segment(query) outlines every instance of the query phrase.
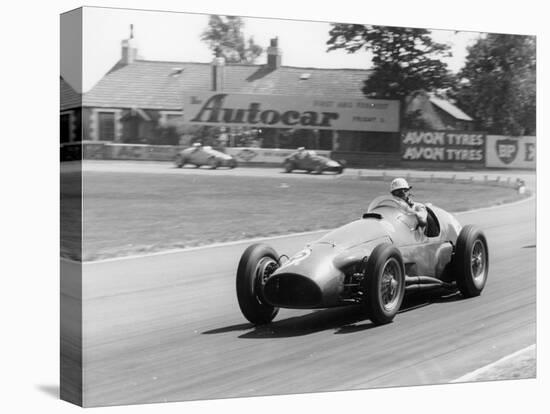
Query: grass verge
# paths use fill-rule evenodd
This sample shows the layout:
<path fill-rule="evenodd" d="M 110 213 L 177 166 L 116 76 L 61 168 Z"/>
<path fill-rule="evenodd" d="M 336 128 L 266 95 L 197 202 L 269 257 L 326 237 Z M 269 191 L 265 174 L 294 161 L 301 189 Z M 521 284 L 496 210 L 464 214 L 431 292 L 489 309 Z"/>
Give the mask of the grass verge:
<path fill-rule="evenodd" d="M 83 181 L 83 261 L 201 245 L 219 242 L 313 230 L 335 228 L 360 217 L 372 199 L 388 192 L 389 182 L 333 178 L 309 178 L 288 180 L 283 177 L 261 177 L 191 174 L 174 175 L 128 174 L 104 172 L 87 172 Z M 414 182 L 414 200 L 431 203 L 454 212 L 514 201 L 521 197 L 513 189 L 472 183 Z M 79 254 L 71 249 L 71 241 L 76 235 L 67 234 L 62 239 L 62 256 L 79 260 Z"/>

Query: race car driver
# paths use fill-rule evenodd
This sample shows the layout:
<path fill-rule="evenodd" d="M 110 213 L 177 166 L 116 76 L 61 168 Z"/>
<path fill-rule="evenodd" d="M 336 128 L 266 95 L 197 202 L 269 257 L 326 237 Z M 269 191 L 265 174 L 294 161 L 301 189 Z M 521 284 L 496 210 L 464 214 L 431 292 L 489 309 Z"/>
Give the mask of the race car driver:
<path fill-rule="evenodd" d="M 427 224 L 427 218 L 428 214 L 426 208 L 423 204 L 414 202 L 410 193 L 410 189 L 412 188 L 404 178 L 396 178 L 391 182 L 390 189 L 391 195 L 403 201 L 407 204 L 409 208 L 415 215 L 417 219 L 419 227 L 425 227 Z"/>

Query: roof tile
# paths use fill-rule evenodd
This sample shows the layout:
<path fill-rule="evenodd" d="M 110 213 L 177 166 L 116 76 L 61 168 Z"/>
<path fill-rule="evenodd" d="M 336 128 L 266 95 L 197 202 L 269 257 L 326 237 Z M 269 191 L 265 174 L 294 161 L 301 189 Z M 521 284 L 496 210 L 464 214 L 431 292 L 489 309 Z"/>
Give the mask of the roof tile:
<path fill-rule="evenodd" d="M 183 105 L 183 97 L 186 91 L 211 90 L 212 66 L 207 63 L 147 61 L 140 60 L 125 66 L 118 65 L 104 77 L 88 92 L 84 94 L 83 106 L 100 107 L 136 107 L 152 109 L 181 110 Z M 364 80 L 368 77 L 368 70 L 348 69 L 326 69 L 291 67 L 283 66 L 273 70 L 264 65 L 229 64 L 224 67 L 224 91 L 231 93 L 273 94 L 295 96 L 343 96 L 356 99 L 364 99 L 362 90 Z M 309 79 L 305 80 L 300 78 L 303 73 L 310 73 Z"/>
<path fill-rule="evenodd" d="M 60 110 L 63 111 L 68 109 L 77 108 L 81 106 L 82 96 L 72 88 L 70 84 L 62 77 L 60 77 Z"/>
<path fill-rule="evenodd" d="M 430 96 L 430 102 L 449 114 L 455 118 L 455 119 L 467 121 L 473 121 L 473 119 L 457 107 L 450 102 L 444 99 L 439 98 L 435 96 Z"/>

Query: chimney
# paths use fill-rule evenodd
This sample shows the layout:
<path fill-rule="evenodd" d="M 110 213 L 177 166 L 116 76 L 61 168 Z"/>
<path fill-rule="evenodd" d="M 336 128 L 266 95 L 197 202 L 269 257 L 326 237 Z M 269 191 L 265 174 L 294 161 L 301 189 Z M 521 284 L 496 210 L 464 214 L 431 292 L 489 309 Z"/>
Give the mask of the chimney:
<path fill-rule="evenodd" d="M 137 45 L 134 39 L 133 30 L 133 23 L 130 26 L 130 35 L 129 39 L 126 39 L 121 42 L 121 62 L 126 65 L 134 62 L 137 58 Z"/>
<path fill-rule="evenodd" d="M 222 91 L 224 86 L 224 75 L 225 59 L 222 55 L 219 47 L 216 51 L 214 60 L 212 62 L 212 91 Z"/>
<path fill-rule="evenodd" d="M 282 52 L 278 45 L 278 36 L 270 40 L 270 45 L 267 50 L 267 66 L 273 70 L 278 68 L 281 66 L 282 56 Z"/>

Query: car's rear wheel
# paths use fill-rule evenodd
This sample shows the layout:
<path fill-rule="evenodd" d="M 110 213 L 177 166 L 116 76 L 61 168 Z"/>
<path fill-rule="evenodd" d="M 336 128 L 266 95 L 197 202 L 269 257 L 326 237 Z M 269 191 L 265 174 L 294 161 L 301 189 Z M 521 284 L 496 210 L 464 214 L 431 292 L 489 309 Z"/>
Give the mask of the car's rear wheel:
<path fill-rule="evenodd" d="M 293 171 L 294 167 L 293 163 L 290 161 L 285 161 L 283 165 L 284 171 L 287 173 L 291 173 Z"/>
<path fill-rule="evenodd" d="M 337 170 L 337 174 L 342 174 L 344 170 L 344 167 L 342 166 Z"/>
<path fill-rule="evenodd" d="M 237 161 L 235 159 L 231 159 L 233 160 L 230 160 L 229 164 L 229 168 L 232 169 L 236 168 L 237 166 Z"/>
<path fill-rule="evenodd" d="M 271 322 L 277 314 L 279 309 L 267 303 L 263 297 L 263 288 L 267 279 L 279 266 L 278 256 L 274 249 L 264 244 L 253 244 L 247 248 L 241 257 L 238 267 L 236 282 L 237 299 L 242 313 L 247 320 L 254 324 L 265 324 Z"/>
<path fill-rule="evenodd" d="M 458 288 L 462 295 L 467 298 L 472 297 L 479 296 L 485 286 L 487 279 L 489 267 L 489 256 L 486 238 L 481 230 L 471 225 L 463 226 L 457 240 L 455 253 L 453 259 L 453 269 Z"/>
<path fill-rule="evenodd" d="M 375 248 L 368 259 L 365 268 L 365 276 L 363 280 L 363 287 L 367 310 L 370 318 L 373 323 L 377 325 L 385 324 L 391 322 L 401 307 L 405 292 L 405 275 L 404 266 L 401 254 L 397 248 L 390 244 L 384 243 Z"/>

